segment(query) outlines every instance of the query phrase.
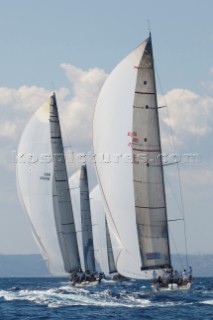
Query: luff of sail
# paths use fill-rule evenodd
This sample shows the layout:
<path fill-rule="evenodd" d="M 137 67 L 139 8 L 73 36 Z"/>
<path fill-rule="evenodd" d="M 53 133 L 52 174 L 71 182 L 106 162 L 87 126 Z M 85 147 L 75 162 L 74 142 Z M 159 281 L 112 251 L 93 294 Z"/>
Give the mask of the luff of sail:
<path fill-rule="evenodd" d="M 159 132 L 159 127 L 154 128 L 150 127 L 156 124 L 158 120 L 153 65 L 143 69 L 143 60 L 151 49 L 151 38 L 149 38 L 117 65 L 105 82 L 100 93 L 95 109 L 93 125 L 93 145 L 96 156 L 96 172 L 105 203 L 107 216 L 113 223 L 114 232 L 118 234 L 122 247 L 116 263 L 118 272 L 127 277 L 146 278 L 146 272 L 140 269 L 170 266 L 168 233 L 166 217 L 164 188 L 163 184 L 162 165 L 159 159 L 155 167 L 150 164 L 138 163 L 137 152 L 148 154 L 148 160 L 152 159 L 150 155 L 156 155 L 157 150 L 160 155 Z M 110 155 L 110 161 L 106 163 L 97 157 L 104 154 Z M 147 194 L 152 191 L 156 193 L 151 195 L 146 199 Z M 142 214 L 147 220 L 142 221 Z M 143 78 L 143 72 L 148 78 Z M 155 214 L 160 212 L 160 218 Z M 155 226 L 150 226 L 153 221 Z M 147 91 L 143 91 L 145 85 Z M 143 115 L 143 111 L 149 111 Z M 144 157 L 138 160 L 144 161 Z M 158 246 L 158 240 L 161 245 Z M 140 101 L 145 98 L 144 102 Z M 144 123 L 146 121 L 151 123 Z"/>
<path fill-rule="evenodd" d="M 52 186 L 53 184 L 53 164 L 51 160 L 51 153 L 52 155 L 50 140 L 49 115 L 50 108 L 49 101 L 38 109 L 27 124 L 22 135 L 18 148 L 18 155 L 23 155 L 22 159 L 17 161 L 16 169 L 18 193 L 22 204 L 26 210 L 27 216 L 30 222 L 31 228 L 42 255 L 47 264 L 49 271 L 56 276 L 61 276 L 68 275 L 64 269 L 64 265 L 56 231 L 53 204 Z M 33 158 L 29 158 L 30 154 Z"/>
<path fill-rule="evenodd" d="M 54 211 L 57 231 L 59 243 L 61 250 L 64 263 L 65 270 L 70 273 L 79 269 L 80 267 L 80 262 L 76 234 L 71 201 L 69 189 L 67 173 L 62 142 L 60 125 L 56 100 L 55 94 L 53 94 L 50 99 L 50 131 L 51 143 L 53 159 L 54 172 L 53 183 L 53 195 Z"/>

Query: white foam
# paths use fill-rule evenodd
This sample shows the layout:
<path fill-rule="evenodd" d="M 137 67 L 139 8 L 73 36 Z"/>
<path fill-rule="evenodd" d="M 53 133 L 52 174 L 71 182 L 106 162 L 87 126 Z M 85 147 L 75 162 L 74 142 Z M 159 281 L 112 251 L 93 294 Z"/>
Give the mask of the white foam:
<path fill-rule="evenodd" d="M 152 301 L 147 298 L 143 297 L 144 292 L 134 292 L 130 293 L 125 290 L 122 290 L 116 293 L 117 290 L 113 291 L 114 288 L 110 286 L 110 289 L 104 286 L 92 289 L 92 290 L 81 288 L 74 287 L 66 284 L 63 284 L 62 286 L 45 290 L 19 290 L 15 291 L 11 289 L 7 291 L 3 290 L 0 290 L 0 297 L 1 297 L 8 301 L 15 300 L 26 300 L 36 304 L 42 304 L 46 305 L 50 308 L 57 308 L 65 306 L 74 306 L 78 305 L 85 306 L 102 306 L 115 307 L 136 308 L 163 307 L 171 307 L 179 305 L 189 304 L 183 301 Z M 209 304 L 213 304 L 213 300 L 207 300 L 200 303 Z"/>
<path fill-rule="evenodd" d="M 48 289 L 50 290 L 30 290 L 8 291 L 0 290 L 0 297 L 3 297 L 6 301 L 19 300 L 25 300 L 30 301 L 37 304 L 44 304 L 51 308 L 57 308 L 62 306 L 85 305 L 107 306 L 116 307 L 125 307 L 129 308 L 136 307 L 144 307 L 151 306 L 151 302 L 146 299 L 138 299 L 132 295 L 125 294 L 125 292 L 119 296 L 120 298 L 113 296 L 109 288 L 99 292 L 99 291 L 93 293 L 81 288 L 77 288 L 69 286 L 61 286 L 63 287 Z"/>
<path fill-rule="evenodd" d="M 213 305 L 213 300 L 205 300 L 203 301 L 199 302 L 202 304 L 204 304 Z"/>

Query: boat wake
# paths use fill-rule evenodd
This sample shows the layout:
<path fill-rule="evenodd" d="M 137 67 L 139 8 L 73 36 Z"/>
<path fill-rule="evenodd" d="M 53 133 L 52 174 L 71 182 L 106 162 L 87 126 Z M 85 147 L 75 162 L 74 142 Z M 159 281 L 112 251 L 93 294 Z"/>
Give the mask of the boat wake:
<path fill-rule="evenodd" d="M 93 306 L 91 305 L 100 306 L 128 307 L 139 307 L 148 306 L 152 303 L 147 299 L 138 299 L 135 297 L 130 295 L 120 294 L 121 295 L 115 294 L 113 295 L 111 291 L 107 289 L 100 291 L 96 291 L 92 292 L 89 290 L 67 286 L 62 286 L 62 287 L 45 290 L 11 290 L 6 291 L 4 290 L 0 290 L 0 298 L 7 301 L 20 300 L 24 300 L 32 302 L 38 304 L 44 304 L 51 308 L 64 307 L 62 306 L 86 305 Z"/>
<path fill-rule="evenodd" d="M 50 308 L 58 308 L 66 306 L 85 306 L 108 307 L 142 308 L 157 307 L 169 307 L 184 304 L 190 304 L 193 302 L 179 296 L 179 300 L 178 298 L 170 295 L 162 297 L 147 292 L 142 290 L 137 292 L 127 291 L 126 289 L 108 285 L 104 285 L 90 288 L 79 288 L 66 284 L 62 284 L 61 286 L 47 289 L 22 289 L 17 287 L 6 290 L 0 290 L 0 299 L 4 299 L 6 301 L 27 301 L 32 303 L 45 305 Z M 212 300 L 210 301 L 200 301 L 200 303 L 213 304 Z"/>

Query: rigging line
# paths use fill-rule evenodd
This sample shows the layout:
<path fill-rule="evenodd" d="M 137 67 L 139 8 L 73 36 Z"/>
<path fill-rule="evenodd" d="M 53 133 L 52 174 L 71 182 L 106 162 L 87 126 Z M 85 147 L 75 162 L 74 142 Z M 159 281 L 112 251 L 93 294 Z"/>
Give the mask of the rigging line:
<path fill-rule="evenodd" d="M 160 89 L 161 92 L 164 100 L 164 107 L 166 107 L 167 116 L 169 123 L 168 127 L 169 127 L 170 134 L 168 135 L 166 130 L 164 124 L 163 125 L 165 132 L 169 139 L 170 144 L 174 151 L 175 153 L 176 151 L 176 149 L 173 137 L 174 137 L 174 133 L 172 127 L 171 118 L 169 112 L 169 110 L 167 102 L 165 98 L 165 96 L 162 84 L 160 80 L 159 74 L 156 66 L 155 65 L 155 69 L 159 85 Z"/>
<path fill-rule="evenodd" d="M 179 163 L 177 163 L 178 179 L 179 188 L 181 205 L 181 209 L 183 217 L 184 230 L 185 248 L 186 258 L 187 270 L 188 268 L 188 250 L 186 234 L 186 229 L 185 214 L 183 201 L 183 197 L 181 185 L 181 181 L 180 172 Z M 174 138 L 173 140 L 174 134 L 173 129 L 169 112 L 169 108 L 166 108 L 168 120 L 169 120 L 169 127 L 171 139 L 171 143 L 173 147 L 174 152 L 176 153 L 176 148 Z M 160 79 L 159 75 L 156 68 L 155 68 L 159 83 L 160 87 L 165 103 L 166 107 L 167 105 L 167 103 L 165 97 L 164 92 Z"/>
<path fill-rule="evenodd" d="M 104 263 L 103 258 L 104 260 L 103 255 L 104 255 L 103 252 L 103 247 L 101 241 L 101 236 L 100 223 L 100 219 L 99 221 L 101 214 L 100 216 L 99 210 L 102 214 L 102 211 L 99 206 L 96 200 L 94 199 L 96 198 L 93 198 L 94 202 L 95 214 L 95 218 L 97 222 L 97 226 L 98 232 L 100 243 L 100 249 L 98 249 L 98 253 L 99 251 L 101 256 L 100 258 L 101 262 L 101 268 L 99 269 L 103 269 Z M 104 215 L 106 219 L 105 212 L 104 214 Z"/>
<path fill-rule="evenodd" d="M 147 28 L 149 33 L 151 33 L 151 23 L 149 19 L 145 20 L 147 21 Z"/>
<path fill-rule="evenodd" d="M 174 199 L 179 210 L 180 213 L 181 211 L 181 207 L 178 201 L 177 197 L 176 197 L 172 187 L 171 186 L 171 185 L 168 178 L 166 176 L 165 179 L 166 177 L 166 182 L 171 192 Z"/>
<path fill-rule="evenodd" d="M 64 148 L 68 148 L 70 147 L 73 151 L 73 147 L 71 142 L 67 133 L 67 130 L 64 128 L 66 128 L 64 120 L 62 116 L 60 116 L 61 126 L 61 130 L 63 127 L 63 130 L 65 137 L 68 142 L 69 143 L 65 145 Z"/>
<path fill-rule="evenodd" d="M 176 245 L 176 243 L 172 234 L 173 233 L 170 233 L 172 238 L 173 243 L 178 256 L 182 269 L 186 268 L 184 266 L 184 264 L 180 254 Z"/>
<path fill-rule="evenodd" d="M 71 142 L 69 138 L 69 135 L 67 133 L 65 122 L 63 118 L 65 117 L 63 116 L 62 116 L 58 106 L 58 116 L 60 123 L 61 130 L 61 134 L 63 145 L 63 149 L 65 153 L 65 149 L 66 149 L 70 148 L 73 154 L 73 147 Z M 65 146 L 64 141 L 66 139 L 68 141 L 68 145 L 67 143 Z M 64 138 L 63 140 L 62 132 L 63 130 L 63 135 L 65 136 L 65 139 Z M 54 83 L 53 84 L 54 86 Z M 75 164 L 75 161 L 74 162 Z"/>
<path fill-rule="evenodd" d="M 187 268 L 188 271 L 188 249 L 186 233 L 186 228 L 185 213 L 184 209 L 183 198 L 181 184 L 180 170 L 178 164 L 177 166 L 178 174 L 178 178 L 180 193 L 181 206 L 183 214 L 183 220 L 184 230 L 185 246 L 185 256 Z"/>
<path fill-rule="evenodd" d="M 60 118 L 61 127 L 61 131 L 63 131 L 63 133 L 64 137 L 66 138 L 61 141 L 67 140 L 67 144 L 65 146 L 63 143 L 63 147 L 65 158 L 69 159 L 69 154 L 70 156 L 69 150 L 71 151 L 71 155 L 72 161 L 68 161 L 66 162 L 67 170 L 68 171 L 70 172 L 71 170 L 72 173 L 79 168 L 78 164 L 76 162 L 75 154 L 74 149 L 71 142 L 68 134 L 67 133 L 65 122 L 62 116 Z M 62 136 L 62 133 L 61 134 Z"/>
<path fill-rule="evenodd" d="M 51 83 L 52 87 L 52 91 L 55 92 L 55 84 L 53 80 Z"/>

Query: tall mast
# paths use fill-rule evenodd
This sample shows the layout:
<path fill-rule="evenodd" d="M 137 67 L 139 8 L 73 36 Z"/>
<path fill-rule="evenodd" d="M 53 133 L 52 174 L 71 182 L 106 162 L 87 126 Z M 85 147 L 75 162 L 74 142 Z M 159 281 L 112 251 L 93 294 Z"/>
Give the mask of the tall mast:
<path fill-rule="evenodd" d="M 164 172 L 162 160 L 162 157 L 163 156 L 160 156 L 161 166 L 162 173 L 163 187 L 164 193 L 163 191 L 164 196 L 165 210 L 166 221 L 167 227 L 168 247 L 169 255 L 169 264 L 170 268 L 172 266 L 171 261 L 171 254 L 170 245 L 169 232 L 168 217 L 166 201 L 165 184 Z M 155 95 L 156 102 L 158 126 L 157 125 L 159 137 L 160 138 L 160 128 L 159 113 L 158 108 L 157 95 Z M 157 93 L 156 83 L 155 72 L 154 73 L 154 82 L 155 92 Z M 155 70 L 154 64 L 153 49 L 152 50 L 152 60 L 153 70 Z M 162 150 L 161 139 L 160 140 L 159 138 L 160 154 L 162 155 Z M 149 33 L 149 37 L 151 45 L 152 48 L 152 41 L 151 30 Z"/>

